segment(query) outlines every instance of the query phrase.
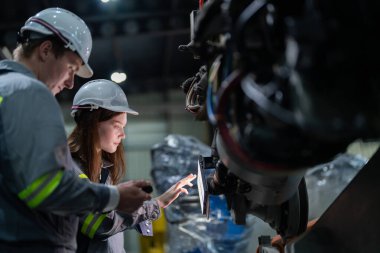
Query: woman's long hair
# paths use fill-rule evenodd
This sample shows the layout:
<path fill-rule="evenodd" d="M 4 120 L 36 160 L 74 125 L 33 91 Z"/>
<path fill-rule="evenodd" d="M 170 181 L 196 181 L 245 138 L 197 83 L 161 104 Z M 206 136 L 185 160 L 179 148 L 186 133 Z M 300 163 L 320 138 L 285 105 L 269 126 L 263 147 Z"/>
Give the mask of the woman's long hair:
<path fill-rule="evenodd" d="M 126 169 L 123 146 L 121 142 L 113 154 L 104 151 L 98 152 L 101 149 L 100 144 L 100 139 L 98 131 L 98 126 L 99 122 L 106 121 L 121 113 L 100 108 L 92 111 L 88 109 L 79 109 L 75 116 L 75 120 L 77 124 L 75 128 L 68 138 L 68 143 L 73 157 L 81 162 L 82 169 L 91 181 L 95 182 L 99 182 L 100 174 L 101 173 L 102 159 L 113 163 L 113 165 L 110 169 L 110 173 L 112 184 L 116 184 L 124 177 Z"/>

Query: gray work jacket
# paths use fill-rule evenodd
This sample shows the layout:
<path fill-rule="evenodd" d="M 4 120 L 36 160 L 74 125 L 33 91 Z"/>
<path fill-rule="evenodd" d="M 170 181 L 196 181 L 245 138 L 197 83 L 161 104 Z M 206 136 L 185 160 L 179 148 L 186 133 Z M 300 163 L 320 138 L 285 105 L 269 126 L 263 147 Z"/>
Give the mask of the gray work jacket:
<path fill-rule="evenodd" d="M 77 214 L 85 213 L 90 211 L 99 212 L 109 210 L 116 205 L 109 201 L 115 197 L 115 188 L 98 184 L 94 184 L 78 179 L 73 170 L 75 166 L 67 146 L 67 140 L 60 108 L 55 98 L 45 85 L 36 79 L 34 75 L 23 65 L 14 61 L 5 60 L 0 62 L 0 252 L 38 252 L 71 253 L 76 251 L 76 237 L 78 222 Z"/>
<path fill-rule="evenodd" d="M 115 211 L 113 211 L 103 214 L 88 213 L 80 217 L 77 239 L 78 247 L 77 253 L 125 253 L 124 246 L 124 237 L 122 232 L 127 229 L 134 228 L 143 235 L 148 236 L 153 236 L 152 222 L 160 217 L 160 209 L 156 200 L 145 201 L 142 207 L 141 207 L 131 215 Z M 108 185 L 112 185 L 110 174 L 114 165 L 104 160 L 101 172 L 100 182 Z M 76 173 L 79 178 L 86 178 L 82 171 L 78 170 Z"/>

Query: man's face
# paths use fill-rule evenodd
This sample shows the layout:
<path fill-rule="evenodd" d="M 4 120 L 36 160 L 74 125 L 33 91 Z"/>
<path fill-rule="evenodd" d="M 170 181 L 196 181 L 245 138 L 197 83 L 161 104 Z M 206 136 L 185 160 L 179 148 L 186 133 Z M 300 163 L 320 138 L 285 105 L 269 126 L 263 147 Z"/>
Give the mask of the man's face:
<path fill-rule="evenodd" d="M 51 53 L 46 62 L 45 69 L 47 77 L 46 78 L 46 83 L 48 87 L 54 95 L 58 94 L 60 92 L 65 88 L 70 89 L 74 86 L 74 76 L 78 71 L 82 64 L 81 58 L 75 53 L 71 51 L 66 51 L 62 57 L 56 58 L 52 52 Z"/>

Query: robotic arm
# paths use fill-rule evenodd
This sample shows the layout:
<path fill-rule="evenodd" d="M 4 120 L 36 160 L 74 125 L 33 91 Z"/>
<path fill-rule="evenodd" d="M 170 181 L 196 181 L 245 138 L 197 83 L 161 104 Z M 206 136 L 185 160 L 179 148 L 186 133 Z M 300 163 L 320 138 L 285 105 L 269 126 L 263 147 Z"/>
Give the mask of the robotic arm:
<path fill-rule="evenodd" d="M 354 1 L 312 1 L 297 0 L 281 1 L 259 0 L 208 0 L 202 9 L 191 14 L 191 40 L 188 45 L 179 47 L 192 53 L 195 59 L 199 59 L 204 67 L 194 76 L 192 85 L 184 90 L 191 99 L 185 100 L 198 120 L 208 120 L 214 129 L 213 154 L 210 158 L 200 157 L 199 173 L 204 174 L 206 168 L 215 168 L 214 174 L 210 178 L 203 177 L 203 196 L 204 212 L 207 213 L 207 194 L 224 194 L 237 224 L 244 224 L 246 215 L 252 214 L 262 219 L 273 227 L 285 241 L 304 232 L 307 226 L 308 216 L 307 192 L 304 177 L 307 168 L 330 160 L 339 153 L 344 151 L 350 143 L 359 138 L 366 140 L 379 137 L 380 124 L 378 83 L 379 79 L 376 68 L 380 53 L 372 34 L 380 18 L 375 14 L 376 4 L 369 1 L 359 3 Z"/>

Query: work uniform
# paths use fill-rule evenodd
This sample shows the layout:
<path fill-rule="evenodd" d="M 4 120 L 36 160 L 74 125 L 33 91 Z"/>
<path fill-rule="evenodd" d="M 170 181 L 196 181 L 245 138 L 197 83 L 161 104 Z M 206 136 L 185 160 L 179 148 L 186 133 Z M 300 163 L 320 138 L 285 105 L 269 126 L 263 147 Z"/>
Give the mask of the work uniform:
<path fill-rule="evenodd" d="M 149 201 L 145 201 L 142 207 L 130 215 L 115 211 L 111 211 L 105 214 L 98 214 L 90 213 L 80 217 L 79 228 L 77 238 L 78 248 L 77 253 L 124 253 L 124 237 L 122 231 L 133 227 L 144 236 L 153 236 L 152 221 L 156 220 L 160 215 L 160 209 L 156 200 L 151 200 Z M 101 171 L 100 182 L 108 185 L 112 185 L 110 173 L 114 165 L 104 160 Z M 78 177 L 88 180 L 87 176 L 80 170 L 76 172 Z"/>
<path fill-rule="evenodd" d="M 62 115 L 58 103 L 47 87 L 35 78 L 34 74 L 21 64 L 13 61 L 5 60 L 0 62 L 0 252 L 74 253 L 76 249 L 76 236 L 78 224 L 77 214 L 81 213 L 110 211 L 117 206 L 119 199 L 119 193 L 115 187 L 89 183 L 78 178 L 73 170 L 76 166 L 71 157 L 67 144 Z"/>

